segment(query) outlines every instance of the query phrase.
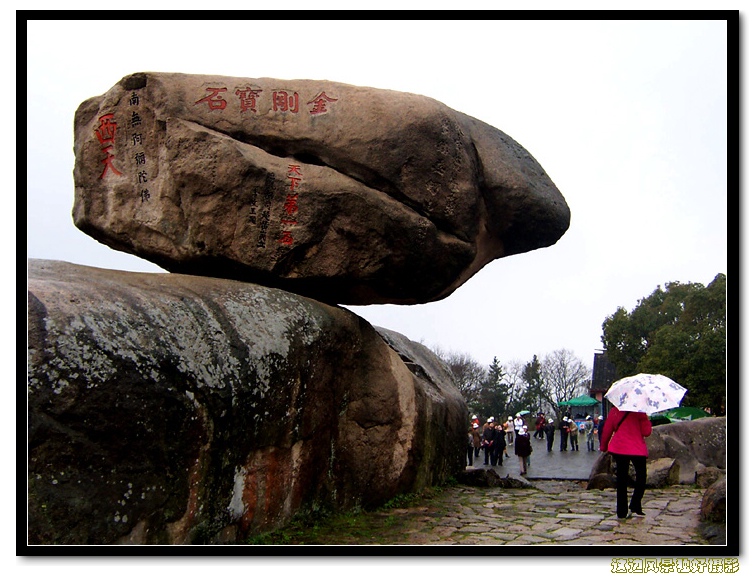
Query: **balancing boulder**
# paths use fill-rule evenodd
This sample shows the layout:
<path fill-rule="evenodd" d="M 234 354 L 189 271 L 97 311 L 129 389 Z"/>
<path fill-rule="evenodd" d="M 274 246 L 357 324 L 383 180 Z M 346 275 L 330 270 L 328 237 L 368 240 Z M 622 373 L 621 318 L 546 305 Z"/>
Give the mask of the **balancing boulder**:
<path fill-rule="evenodd" d="M 317 80 L 288 80 L 138 72 L 124 78 L 103 95 L 84 101 L 75 114 L 74 221 L 78 228 L 112 248 L 140 256 L 171 272 L 240 280 L 286 289 L 324 302 L 348 304 L 422 303 L 445 298 L 491 260 L 553 245 L 568 229 L 571 212 L 559 191 L 537 161 L 513 139 L 497 129 L 424 96 Z"/>

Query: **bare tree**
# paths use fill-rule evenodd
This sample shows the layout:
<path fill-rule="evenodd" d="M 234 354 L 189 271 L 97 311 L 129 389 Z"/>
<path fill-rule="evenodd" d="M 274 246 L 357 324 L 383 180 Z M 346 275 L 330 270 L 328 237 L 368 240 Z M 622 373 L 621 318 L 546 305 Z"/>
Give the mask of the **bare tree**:
<path fill-rule="evenodd" d="M 483 382 L 487 375 L 487 369 L 466 353 L 449 352 L 436 348 L 432 351 L 447 364 L 451 371 L 454 383 L 461 393 L 470 410 L 474 412 L 480 410 L 480 393 Z"/>
<path fill-rule="evenodd" d="M 591 376 L 590 370 L 575 356 L 573 352 L 565 349 L 560 349 L 545 356 L 541 364 L 541 369 L 543 380 L 543 388 L 549 393 L 548 401 L 555 415 L 560 413 L 558 402 L 565 401 L 584 394 L 588 393 Z"/>
<path fill-rule="evenodd" d="M 512 360 L 505 364 L 502 385 L 506 387 L 508 393 L 507 395 L 506 414 L 501 414 L 502 419 L 514 414 L 520 409 L 522 409 L 522 403 L 526 388 L 526 384 L 522 378 L 523 366 L 521 362 L 517 360 Z"/>

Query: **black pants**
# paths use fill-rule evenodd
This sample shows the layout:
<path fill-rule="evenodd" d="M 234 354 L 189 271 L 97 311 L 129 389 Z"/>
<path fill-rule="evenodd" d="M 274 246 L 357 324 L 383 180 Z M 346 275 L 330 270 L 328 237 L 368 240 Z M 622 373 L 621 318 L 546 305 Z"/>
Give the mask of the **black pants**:
<path fill-rule="evenodd" d="M 567 433 L 563 433 L 562 431 L 560 439 L 560 451 L 566 451 L 567 449 L 568 440 L 569 434 Z"/>
<path fill-rule="evenodd" d="M 506 454 L 505 442 L 500 444 L 493 444 L 492 459 L 491 465 L 495 465 L 499 465 L 497 466 L 503 465 L 503 460 L 505 452 Z"/>
<path fill-rule="evenodd" d="M 612 454 L 616 464 L 617 474 L 617 502 L 616 513 L 619 518 L 625 518 L 629 510 L 636 512 L 642 512 L 642 500 L 645 491 L 647 478 L 647 458 L 644 456 L 632 456 Z M 627 501 L 628 495 L 629 471 L 629 467 L 630 461 L 633 465 L 636 473 L 636 481 L 631 500 L 628 505 Z"/>
<path fill-rule="evenodd" d="M 551 452 L 553 447 L 554 441 L 554 435 L 552 434 L 548 434 L 550 435 L 546 435 L 547 445 L 547 452 Z"/>
<path fill-rule="evenodd" d="M 474 447 L 472 446 L 468 446 L 467 449 L 467 456 L 468 464 L 469 466 L 473 466 L 473 461 Z"/>

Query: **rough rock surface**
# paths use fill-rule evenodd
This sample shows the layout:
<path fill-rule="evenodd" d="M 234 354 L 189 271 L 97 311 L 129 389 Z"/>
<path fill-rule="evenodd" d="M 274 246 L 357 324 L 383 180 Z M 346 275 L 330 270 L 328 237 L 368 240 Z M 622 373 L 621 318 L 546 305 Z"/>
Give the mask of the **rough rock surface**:
<path fill-rule="evenodd" d="M 705 488 L 709 487 L 725 475 L 727 471 L 714 467 L 705 467 L 697 472 L 695 475 L 695 484 L 700 487 Z"/>
<path fill-rule="evenodd" d="M 29 544 L 163 543 L 170 544 L 243 542 L 249 535 L 286 524 L 298 511 L 367 509 L 400 494 L 438 483 L 463 471 L 467 408 L 443 367 L 426 348 L 385 330 L 388 341 L 401 342 L 399 356 L 370 324 L 350 312 L 280 290 L 235 281 L 174 274 L 143 274 L 113 271 L 42 260 L 30 260 L 28 290 Z"/>
<path fill-rule="evenodd" d="M 695 480 L 695 473 L 707 467 L 713 467 L 725 470 L 726 466 L 726 417 L 710 417 L 689 421 L 653 426 L 653 433 L 647 440 L 648 451 L 650 460 L 666 457 L 676 459 L 680 466 L 679 475 L 679 481 L 683 484 L 693 484 Z"/>
<path fill-rule="evenodd" d="M 287 80 L 138 72 L 124 78 L 103 95 L 83 102 L 75 114 L 74 223 L 83 231 L 112 248 L 140 256 L 172 272 L 243 280 L 281 288 L 329 303 L 358 304 L 427 302 L 445 298 L 491 260 L 550 246 L 569 229 L 570 211 L 562 196 L 538 162 L 512 138 L 497 129 L 424 96 L 315 80 Z"/>
<path fill-rule="evenodd" d="M 715 523 L 726 523 L 726 477 L 724 476 L 708 487 L 703 496 L 701 508 L 701 516 L 703 520 Z"/>

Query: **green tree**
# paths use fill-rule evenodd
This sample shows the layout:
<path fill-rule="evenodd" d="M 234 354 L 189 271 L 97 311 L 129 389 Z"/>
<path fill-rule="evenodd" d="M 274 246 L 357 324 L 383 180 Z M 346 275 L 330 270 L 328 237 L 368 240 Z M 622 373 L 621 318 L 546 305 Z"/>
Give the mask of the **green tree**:
<path fill-rule="evenodd" d="M 648 297 L 641 299 L 630 314 L 622 306 L 604 321 L 602 340 L 608 358 L 616 367 L 618 378 L 642 372 L 663 374 L 689 389 L 681 404 L 687 406 L 710 407 L 715 415 L 725 413 L 726 383 L 726 276 L 719 273 L 708 286 L 697 283 L 667 283 L 664 290 L 658 287 Z"/>
<path fill-rule="evenodd" d="M 541 369 L 541 365 L 537 356 L 534 354 L 532 360 L 524 365 L 522 372 L 522 379 L 525 384 L 524 394 L 521 399 L 521 409 L 525 409 L 537 413 L 543 411 L 547 396 L 544 386 L 544 381 Z"/>
<path fill-rule="evenodd" d="M 480 393 L 480 412 L 484 413 L 486 417 L 493 416 L 496 418 L 500 418 L 507 406 L 508 395 L 506 387 L 503 382 L 505 374 L 498 358 L 494 357 L 493 361 L 488 368 L 486 378 L 483 380 Z"/>

